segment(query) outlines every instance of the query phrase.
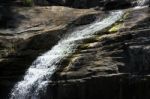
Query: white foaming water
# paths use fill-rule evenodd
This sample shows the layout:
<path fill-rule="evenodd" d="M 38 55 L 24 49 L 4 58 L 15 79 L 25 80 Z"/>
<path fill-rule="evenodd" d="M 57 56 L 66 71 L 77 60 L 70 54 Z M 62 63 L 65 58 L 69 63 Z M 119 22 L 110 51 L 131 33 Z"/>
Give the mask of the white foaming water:
<path fill-rule="evenodd" d="M 136 3 L 136 7 L 132 8 L 136 10 L 138 9 L 141 9 L 147 7 L 146 5 L 150 2 L 149 0 L 137 0 Z"/>
<path fill-rule="evenodd" d="M 56 45 L 49 51 L 38 57 L 29 68 L 26 73 L 26 74 L 23 79 L 23 80 L 17 83 L 12 90 L 11 96 L 10 99 L 40 99 L 39 94 L 45 90 L 48 84 L 48 82 L 54 72 L 55 72 L 59 65 L 59 62 L 66 57 L 75 52 L 75 50 L 77 46 L 78 45 L 76 41 L 91 37 L 95 33 L 111 25 L 121 18 L 123 14 L 123 12 L 121 11 L 114 11 L 109 14 L 109 16 L 101 21 L 98 21 L 92 24 L 81 30 L 78 30 L 66 36 L 65 37 L 65 38 L 59 41 L 57 45 Z"/>
<path fill-rule="evenodd" d="M 149 1 L 150 0 L 137 0 L 137 6 L 142 6 L 146 5 Z"/>

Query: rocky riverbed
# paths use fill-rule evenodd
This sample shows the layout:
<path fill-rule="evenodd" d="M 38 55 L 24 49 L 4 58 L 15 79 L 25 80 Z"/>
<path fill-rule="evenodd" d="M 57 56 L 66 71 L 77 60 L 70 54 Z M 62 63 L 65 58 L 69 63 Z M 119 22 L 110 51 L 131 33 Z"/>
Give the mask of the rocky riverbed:
<path fill-rule="evenodd" d="M 127 8 L 123 10 L 125 13 L 122 18 L 117 22 L 108 28 L 95 34 L 94 38 L 85 39 L 74 54 L 68 57 L 61 62 L 61 66 L 53 76 L 47 89 L 47 94 L 43 95 L 41 99 L 90 99 L 94 98 L 109 99 L 150 99 L 150 86 L 149 82 L 150 78 L 149 76 L 150 70 L 150 57 L 149 59 L 150 53 L 150 41 L 149 37 L 150 27 L 150 11 L 148 7 L 140 9 L 130 8 L 126 6 Z M 50 49 L 62 38 L 64 34 L 68 33 L 77 29 L 83 28 L 98 19 L 100 20 L 105 18 L 108 14 L 108 11 L 103 11 L 97 8 L 83 9 L 71 8 L 60 6 L 45 6 L 43 7 L 25 7 L 13 8 L 13 14 L 11 19 L 7 23 L 6 27 L 1 27 L 0 32 L 0 97 L 3 99 L 7 99 L 8 94 L 15 83 L 21 79 L 25 72 L 33 61 L 40 55 L 46 51 Z"/>

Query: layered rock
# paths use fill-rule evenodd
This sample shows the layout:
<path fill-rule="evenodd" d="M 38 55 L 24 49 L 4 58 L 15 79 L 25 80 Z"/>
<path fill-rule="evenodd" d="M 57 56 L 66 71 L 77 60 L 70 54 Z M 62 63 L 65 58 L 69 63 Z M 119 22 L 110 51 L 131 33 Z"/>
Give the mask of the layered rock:
<path fill-rule="evenodd" d="M 122 19 L 115 24 L 107 31 L 98 33 L 95 37 L 91 39 L 85 40 L 85 43 L 78 47 L 78 51 L 68 58 L 70 61 L 61 68 L 54 74 L 53 79 L 49 86 L 47 96 L 42 96 L 46 99 L 54 98 L 57 99 L 90 99 L 94 98 L 109 99 L 150 99 L 149 93 L 150 95 L 149 86 L 150 88 L 149 79 L 150 69 L 149 64 L 150 66 L 149 59 L 149 40 L 150 24 L 149 9 L 145 8 L 136 10 L 128 9 Z M 119 25 L 117 24 L 122 24 L 119 29 L 113 28 Z M 113 31 L 111 30 L 116 29 Z"/>

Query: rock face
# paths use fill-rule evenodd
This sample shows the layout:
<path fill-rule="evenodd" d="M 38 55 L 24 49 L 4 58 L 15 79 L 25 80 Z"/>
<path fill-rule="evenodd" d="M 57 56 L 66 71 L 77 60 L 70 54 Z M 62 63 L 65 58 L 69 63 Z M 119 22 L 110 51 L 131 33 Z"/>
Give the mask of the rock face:
<path fill-rule="evenodd" d="M 104 5 L 103 9 L 106 10 L 118 9 L 122 9 L 127 8 L 132 6 L 132 2 L 128 0 L 106 0 L 107 2 L 104 1 Z"/>

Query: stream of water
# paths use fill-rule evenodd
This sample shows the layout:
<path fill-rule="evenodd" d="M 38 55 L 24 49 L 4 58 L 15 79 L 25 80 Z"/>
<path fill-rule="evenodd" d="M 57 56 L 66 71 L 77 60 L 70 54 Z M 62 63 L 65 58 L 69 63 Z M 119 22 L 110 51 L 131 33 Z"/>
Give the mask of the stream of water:
<path fill-rule="evenodd" d="M 64 58 L 70 55 L 75 52 L 77 45 L 77 41 L 80 40 L 91 37 L 97 32 L 102 30 L 111 25 L 121 18 L 123 14 L 123 12 L 121 11 L 116 11 L 112 12 L 109 13 L 108 17 L 107 17 L 100 21 L 97 21 L 93 23 L 85 28 L 80 30 L 77 30 L 64 37 L 63 39 L 59 41 L 57 45 L 56 45 L 50 50 L 37 58 L 32 64 L 26 72 L 26 73 L 23 79 L 15 85 L 11 92 L 11 94 L 10 99 L 39 99 L 39 95 L 40 93 L 45 91 L 49 81 L 52 75 L 56 70 L 59 66 L 59 62 Z"/>

